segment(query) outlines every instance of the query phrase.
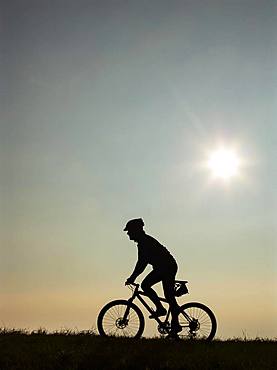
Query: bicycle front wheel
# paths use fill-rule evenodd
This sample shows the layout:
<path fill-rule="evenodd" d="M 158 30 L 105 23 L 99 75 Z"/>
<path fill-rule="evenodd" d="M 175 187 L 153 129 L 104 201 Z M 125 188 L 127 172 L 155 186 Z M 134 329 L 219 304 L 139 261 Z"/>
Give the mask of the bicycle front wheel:
<path fill-rule="evenodd" d="M 179 320 L 180 325 L 182 326 L 182 330 L 179 334 L 180 337 L 186 339 L 211 340 L 214 338 L 217 328 L 217 324 L 215 316 L 209 308 L 203 304 L 194 302 L 184 304 L 180 307 Z"/>
<path fill-rule="evenodd" d="M 129 337 L 134 338 L 139 338 L 142 334 L 145 326 L 144 317 L 140 309 L 136 305 L 125 300 L 116 300 L 109 303 L 103 307 L 98 316 L 97 323 L 99 334 L 103 336 Z"/>

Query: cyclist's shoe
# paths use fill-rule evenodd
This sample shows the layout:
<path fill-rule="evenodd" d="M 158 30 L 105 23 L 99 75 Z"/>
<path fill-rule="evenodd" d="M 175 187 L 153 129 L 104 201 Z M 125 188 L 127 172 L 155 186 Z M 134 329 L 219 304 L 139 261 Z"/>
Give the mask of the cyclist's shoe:
<path fill-rule="evenodd" d="M 170 333 L 178 335 L 176 334 L 182 331 L 182 326 L 179 324 L 175 324 L 177 325 L 172 325 Z"/>
<path fill-rule="evenodd" d="M 175 333 L 170 331 L 168 335 L 167 334 L 166 339 L 177 340 L 181 340 L 181 339 L 178 335 L 178 333 Z"/>
<path fill-rule="evenodd" d="M 161 308 L 160 308 L 155 311 L 153 311 L 153 313 L 148 317 L 151 319 L 156 318 L 160 316 L 165 316 L 167 314 L 167 310 L 163 307 Z"/>
<path fill-rule="evenodd" d="M 168 339 L 180 340 L 180 336 L 179 338 L 178 333 L 182 331 L 182 326 L 179 324 L 177 324 L 173 326 L 172 327 L 170 331 L 166 337 Z"/>

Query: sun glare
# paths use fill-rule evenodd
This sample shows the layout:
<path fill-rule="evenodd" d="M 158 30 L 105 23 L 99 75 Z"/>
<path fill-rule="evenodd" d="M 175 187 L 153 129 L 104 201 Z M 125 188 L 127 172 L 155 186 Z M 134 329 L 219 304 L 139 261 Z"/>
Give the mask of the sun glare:
<path fill-rule="evenodd" d="M 208 162 L 208 166 L 212 173 L 214 177 L 220 178 L 226 180 L 230 179 L 231 178 L 236 175 L 237 175 L 239 167 L 239 159 L 235 151 L 221 148 L 212 153 L 209 158 Z"/>

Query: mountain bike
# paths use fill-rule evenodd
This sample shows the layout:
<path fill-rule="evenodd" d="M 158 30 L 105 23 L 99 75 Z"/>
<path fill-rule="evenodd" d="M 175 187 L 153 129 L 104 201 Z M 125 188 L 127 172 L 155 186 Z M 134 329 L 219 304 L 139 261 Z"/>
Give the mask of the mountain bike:
<path fill-rule="evenodd" d="M 122 299 L 111 301 L 102 308 L 97 319 L 97 325 L 100 336 L 112 336 L 138 338 L 142 336 L 145 325 L 145 321 L 144 316 L 141 310 L 133 301 L 137 299 L 153 317 L 157 323 L 157 329 L 161 336 L 170 335 L 171 326 L 170 321 L 170 306 L 168 309 L 165 318 L 155 316 L 155 312 L 148 304 L 142 296 L 148 297 L 143 291 L 139 289 L 139 284 L 133 283 L 127 285 L 132 291 L 132 296 L 127 300 Z M 179 306 L 179 312 L 178 316 L 179 322 L 182 327 L 182 331 L 176 336 L 181 339 L 198 339 L 211 341 L 214 337 L 217 329 L 217 324 L 215 316 L 211 310 L 203 304 L 196 302 L 190 302 Z M 176 298 L 188 293 L 187 281 L 176 280 L 174 289 Z M 161 302 L 168 303 L 165 298 L 159 297 Z"/>

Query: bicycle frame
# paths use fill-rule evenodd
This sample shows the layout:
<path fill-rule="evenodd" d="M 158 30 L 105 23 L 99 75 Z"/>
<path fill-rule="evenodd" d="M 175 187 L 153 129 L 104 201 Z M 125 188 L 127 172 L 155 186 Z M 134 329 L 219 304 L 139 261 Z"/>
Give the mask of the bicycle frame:
<path fill-rule="evenodd" d="M 139 290 L 139 284 L 138 284 L 132 283 L 134 284 L 129 284 L 135 286 L 135 288 L 132 295 L 127 301 L 131 303 L 137 298 L 148 311 L 150 314 L 154 314 L 152 309 L 148 304 L 142 297 L 143 296 L 148 297 L 146 293 L 145 293 L 141 290 Z M 165 318 L 163 322 L 158 316 L 156 317 L 152 317 L 157 321 L 160 326 L 163 326 L 168 320 L 170 313 L 170 307 L 169 307 Z M 124 315 L 123 320 L 126 320 L 129 314 L 130 306 L 128 306 Z M 193 320 L 185 313 L 187 312 L 182 312 L 183 315 L 189 323 Z M 166 299 L 162 297 L 158 297 L 160 301 L 169 304 L 167 300 Z"/>

